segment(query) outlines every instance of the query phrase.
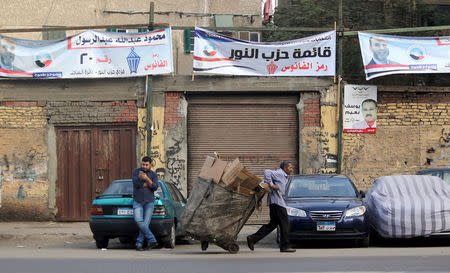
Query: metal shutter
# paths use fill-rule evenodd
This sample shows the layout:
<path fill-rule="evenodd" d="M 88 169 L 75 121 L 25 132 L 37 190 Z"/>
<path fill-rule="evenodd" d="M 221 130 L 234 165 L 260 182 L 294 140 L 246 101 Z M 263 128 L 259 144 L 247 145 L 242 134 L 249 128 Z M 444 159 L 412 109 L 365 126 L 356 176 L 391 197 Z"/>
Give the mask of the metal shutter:
<path fill-rule="evenodd" d="M 191 94 L 187 96 L 188 104 L 188 192 L 196 180 L 200 169 L 207 155 L 211 155 L 215 152 L 219 153 L 221 159 L 230 161 L 237 158 L 252 172 L 262 178 L 264 169 L 277 169 L 281 160 L 287 159 L 292 161 L 296 173 L 298 168 L 298 114 L 296 108 L 299 99 L 298 95 L 285 94 L 281 95 L 272 95 L 262 94 L 254 95 L 216 94 Z M 256 223 L 266 222 L 268 218 L 268 209 L 264 203 L 262 212 L 253 215 L 249 222 Z"/>

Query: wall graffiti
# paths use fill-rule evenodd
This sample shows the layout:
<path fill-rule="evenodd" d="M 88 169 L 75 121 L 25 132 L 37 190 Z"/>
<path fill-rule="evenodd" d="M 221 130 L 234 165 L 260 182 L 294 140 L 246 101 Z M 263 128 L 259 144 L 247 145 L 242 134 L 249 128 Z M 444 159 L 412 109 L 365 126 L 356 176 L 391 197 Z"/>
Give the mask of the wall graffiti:
<path fill-rule="evenodd" d="M 437 144 L 427 148 L 426 153 L 425 163 L 424 164 L 429 166 L 431 165 L 447 167 L 449 166 L 450 158 L 450 128 L 442 128 L 440 132 L 440 136 Z"/>
<path fill-rule="evenodd" d="M 176 185 L 178 189 L 183 190 L 182 180 L 183 182 L 186 166 L 186 160 L 180 157 L 180 153 L 182 150 L 182 146 L 185 139 L 183 136 L 179 139 L 172 137 L 170 141 L 174 143 L 168 147 L 166 153 L 167 157 L 166 168 L 166 173 L 167 171 L 169 181 Z"/>
<path fill-rule="evenodd" d="M 167 167 L 167 171 L 170 175 L 170 177 L 169 181 L 176 185 L 178 189 L 182 190 L 182 186 L 181 181 L 183 181 L 183 175 L 184 173 L 186 160 L 184 159 L 180 159 L 178 156 L 173 158 L 168 158 Z"/>
<path fill-rule="evenodd" d="M 39 179 L 46 170 L 45 161 L 45 153 L 37 151 L 36 149 L 31 148 L 26 151 L 24 155 L 20 155 L 12 154 L 12 156 L 4 154 L 0 160 L 0 182 L 4 181 L 21 180 L 26 180 L 31 182 Z"/>

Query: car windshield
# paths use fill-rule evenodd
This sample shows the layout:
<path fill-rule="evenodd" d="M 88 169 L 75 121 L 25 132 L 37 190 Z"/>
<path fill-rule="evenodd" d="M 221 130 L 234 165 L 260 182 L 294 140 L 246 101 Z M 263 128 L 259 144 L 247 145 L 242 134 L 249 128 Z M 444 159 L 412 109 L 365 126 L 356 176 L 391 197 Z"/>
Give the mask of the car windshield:
<path fill-rule="evenodd" d="M 291 181 L 287 190 L 287 197 L 295 198 L 308 197 L 356 197 L 356 191 L 352 183 L 348 178 L 342 177 L 336 177 L 330 176 L 328 177 L 294 177 Z"/>
<path fill-rule="evenodd" d="M 132 195 L 133 193 L 133 185 L 131 181 L 123 181 L 119 182 L 114 182 L 110 184 L 108 188 L 104 191 L 103 195 Z M 157 195 L 163 199 L 164 195 L 162 190 L 161 183 L 160 186 L 155 193 L 155 195 Z"/>

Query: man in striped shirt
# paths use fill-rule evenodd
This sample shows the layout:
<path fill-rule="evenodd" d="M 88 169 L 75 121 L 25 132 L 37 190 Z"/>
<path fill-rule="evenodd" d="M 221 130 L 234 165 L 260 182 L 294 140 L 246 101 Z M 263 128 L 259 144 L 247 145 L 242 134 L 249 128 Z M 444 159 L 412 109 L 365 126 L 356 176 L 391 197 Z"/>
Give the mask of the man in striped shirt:
<path fill-rule="evenodd" d="M 288 236 L 288 229 L 289 225 L 288 218 L 284 196 L 288 179 L 288 175 L 292 173 L 293 169 L 292 162 L 285 160 L 280 163 L 280 168 L 274 171 L 272 170 L 264 170 L 264 180 L 269 186 L 271 190 L 268 195 L 268 199 L 267 199 L 270 211 L 270 223 L 263 225 L 255 234 L 247 236 L 247 243 L 249 248 L 253 251 L 254 249 L 254 244 L 269 234 L 279 225 L 280 231 L 280 252 L 294 252 L 297 250 L 290 248 Z"/>

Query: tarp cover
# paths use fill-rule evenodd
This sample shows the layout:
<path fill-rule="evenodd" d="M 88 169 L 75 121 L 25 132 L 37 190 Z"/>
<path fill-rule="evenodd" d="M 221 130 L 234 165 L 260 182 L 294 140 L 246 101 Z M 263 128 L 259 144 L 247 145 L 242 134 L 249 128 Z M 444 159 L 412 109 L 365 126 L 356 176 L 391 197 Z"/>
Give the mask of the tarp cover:
<path fill-rule="evenodd" d="M 247 195 L 235 192 L 225 188 L 209 180 L 203 179 L 199 177 L 197 182 L 194 186 L 188 199 L 184 213 L 182 217 L 182 225 L 186 234 L 198 240 L 214 242 L 225 249 L 229 244 L 234 243 L 238 234 L 256 207 L 258 200 L 262 197 L 263 193 L 259 193 L 252 195 Z"/>
<path fill-rule="evenodd" d="M 437 177 L 422 175 L 399 175 L 395 176 L 386 176 L 377 178 L 367 193 L 364 202 L 368 210 L 369 221 L 382 237 L 403 238 L 424 236 L 445 231 L 450 231 L 450 185 L 446 183 L 441 179 Z"/>

